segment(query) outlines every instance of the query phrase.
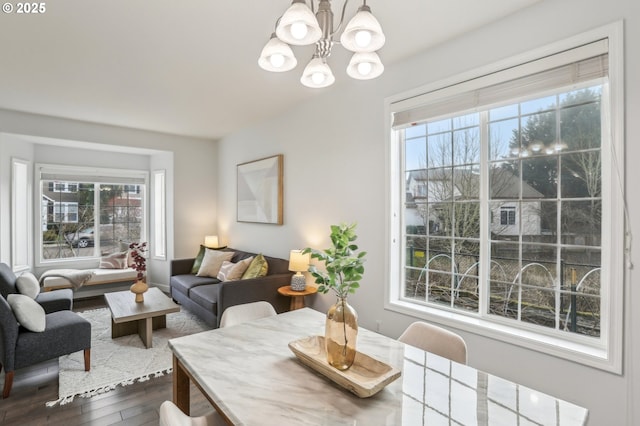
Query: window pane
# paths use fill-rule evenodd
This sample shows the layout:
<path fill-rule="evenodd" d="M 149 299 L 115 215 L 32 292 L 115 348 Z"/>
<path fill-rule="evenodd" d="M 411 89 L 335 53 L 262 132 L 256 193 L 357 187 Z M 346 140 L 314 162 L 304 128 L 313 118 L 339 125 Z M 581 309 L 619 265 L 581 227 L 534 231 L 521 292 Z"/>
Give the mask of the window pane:
<path fill-rule="evenodd" d="M 557 242 L 557 201 L 536 201 L 534 202 L 524 202 L 520 204 L 521 208 L 522 226 L 522 238 L 524 242 L 531 242 L 548 243 L 552 244 Z"/>
<path fill-rule="evenodd" d="M 534 99 L 530 101 L 523 102 L 521 105 L 521 114 L 528 114 L 545 110 L 553 109 L 556 104 L 556 95 L 546 97 Z"/>
<path fill-rule="evenodd" d="M 467 238 L 480 238 L 480 204 L 475 202 L 468 202 L 466 203 L 458 203 L 454 204 L 454 221 L 455 225 L 454 234 L 456 237 Z"/>
<path fill-rule="evenodd" d="M 423 169 L 427 166 L 426 157 L 426 138 L 419 138 L 417 139 L 408 139 L 405 143 L 406 148 L 405 155 L 405 164 L 406 170 L 412 170 Z"/>
<path fill-rule="evenodd" d="M 416 125 L 409 127 L 405 129 L 405 137 L 408 139 L 421 136 L 425 136 L 426 134 L 426 124 L 419 124 L 421 125 Z"/>
<path fill-rule="evenodd" d="M 594 201 L 566 201 L 562 203 L 562 236 L 562 243 L 566 244 L 586 246 L 599 246 L 601 243 L 601 227 L 602 205 L 601 201 L 592 200 Z"/>
<path fill-rule="evenodd" d="M 480 150 L 479 127 L 472 127 L 461 130 L 453 132 L 454 144 L 454 164 L 458 165 L 469 164 L 477 164 L 480 160 Z"/>
<path fill-rule="evenodd" d="M 558 190 L 558 160 L 557 156 L 545 157 L 541 157 L 522 159 L 522 196 L 524 199 L 537 198 L 556 198 Z"/>
<path fill-rule="evenodd" d="M 428 137 L 428 167 L 431 168 L 451 165 L 453 160 L 451 133 L 444 133 Z"/>
<path fill-rule="evenodd" d="M 563 282 L 562 307 L 561 318 L 562 330 L 599 337 L 601 326 L 600 319 L 601 275 L 601 265 L 600 250 L 590 250 L 566 248 L 562 250 L 563 266 L 562 270 Z"/>
<path fill-rule="evenodd" d="M 561 184 L 562 192 L 562 196 L 566 198 L 586 198 L 599 197 L 601 194 L 601 159 L 599 151 L 591 151 L 572 154 L 562 155 L 561 160 L 562 179 Z"/>
<path fill-rule="evenodd" d="M 449 131 L 451 130 L 451 119 L 445 119 L 440 121 L 430 122 L 427 125 L 427 127 L 428 133 L 431 134 Z"/>
<path fill-rule="evenodd" d="M 518 119 L 512 119 L 503 121 L 493 122 L 489 123 L 490 160 L 501 160 L 518 156 L 520 148 Z"/>
<path fill-rule="evenodd" d="M 494 121 L 499 120 L 506 118 L 514 117 L 518 116 L 519 111 L 518 104 L 514 104 L 496 108 L 489 110 L 489 117 L 490 121 Z"/>
<path fill-rule="evenodd" d="M 490 169 L 490 194 L 492 199 L 519 199 L 521 186 L 520 181 L 520 161 L 511 161 L 509 162 L 493 163 Z"/>

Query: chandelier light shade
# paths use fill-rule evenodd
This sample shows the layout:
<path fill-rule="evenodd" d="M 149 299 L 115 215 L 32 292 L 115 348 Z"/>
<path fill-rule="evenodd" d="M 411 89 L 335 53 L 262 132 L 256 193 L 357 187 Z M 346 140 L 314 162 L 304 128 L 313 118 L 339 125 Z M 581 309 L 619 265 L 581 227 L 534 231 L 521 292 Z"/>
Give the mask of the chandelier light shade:
<path fill-rule="evenodd" d="M 334 17 L 330 0 L 293 0 L 291 5 L 277 21 L 275 32 L 263 49 L 258 62 L 261 68 L 274 72 L 288 71 L 296 67 L 297 61 L 289 45 L 316 45 L 311 61 L 306 66 L 300 79 L 302 84 L 311 88 L 319 88 L 328 87 L 336 81 L 327 61 L 335 44 L 339 43 L 346 49 L 355 53 L 347 67 L 347 74 L 354 79 L 367 80 L 380 76 L 385 69 L 376 51 L 384 46 L 385 36 L 379 23 L 364 0 L 357 12 L 348 22 L 337 42 L 338 33 L 343 26 L 348 0 L 344 0 L 340 20 L 334 32 Z"/>
<path fill-rule="evenodd" d="M 312 88 L 321 88 L 330 86 L 335 82 L 335 78 L 330 68 L 322 57 L 314 57 L 307 65 L 300 80 L 303 85 Z"/>
<path fill-rule="evenodd" d="M 375 78 L 381 75 L 384 71 L 384 67 L 378 55 L 374 52 L 368 52 L 364 53 L 354 53 L 347 68 L 347 74 L 354 79 L 366 80 Z"/>
<path fill-rule="evenodd" d="M 385 42 L 385 36 L 379 23 L 372 13 L 368 6 L 364 5 L 359 8 L 356 15 L 350 20 L 341 36 L 340 41 L 344 48 L 354 52 L 373 52 L 382 48 Z"/>
<path fill-rule="evenodd" d="M 287 10 L 281 18 L 276 28 L 277 37 L 284 42 L 293 45 L 307 45 L 315 43 L 322 37 L 322 31 L 314 14 L 304 0 L 294 0 L 291 6 Z"/>
<path fill-rule="evenodd" d="M 260 67 L 268 71 L 277 72 L 282 72 L 291 70 L 297 65 L 297 61 L 289 45 L 283 42 L 273 32 L 271 38 L 263 49 L 258 62 Z"/>

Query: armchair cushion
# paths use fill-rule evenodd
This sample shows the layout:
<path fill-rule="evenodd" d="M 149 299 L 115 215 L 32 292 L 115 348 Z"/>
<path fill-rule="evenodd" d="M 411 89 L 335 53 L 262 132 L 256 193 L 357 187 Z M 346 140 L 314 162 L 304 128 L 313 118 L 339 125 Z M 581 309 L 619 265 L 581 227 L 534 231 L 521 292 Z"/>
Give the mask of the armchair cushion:
<path fill-rule="evenodd" d="M 45 309 L 34 300 L 28 296 L 20 294 L 11 294 L 7 296 L 7 300 L 17 320 L 21 326 L 30 331 L 35 332 L 43 332 L 46 327 Z"/>
<path fill-rule="evenodd" d="M 16 278 L 16 286 L 20 294 L 26 295 L 32 299 L 36 299 L 36 298 L 40 292 L 40 286 L 38 281 L 36 277 L 30 272 L 25 272 Z"/>

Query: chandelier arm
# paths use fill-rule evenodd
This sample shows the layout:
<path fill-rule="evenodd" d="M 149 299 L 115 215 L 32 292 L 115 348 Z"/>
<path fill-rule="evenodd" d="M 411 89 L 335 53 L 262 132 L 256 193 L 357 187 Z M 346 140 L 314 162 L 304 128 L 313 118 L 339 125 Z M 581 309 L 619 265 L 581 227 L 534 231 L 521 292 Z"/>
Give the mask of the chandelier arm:
<path fill-rule="evenodd" d="M 340 21 L 338 25 L 331 35 L 331 38 L 340 31 L 341 31 L 345 16 L 346 8 L 349 2 L 349 0 L 345 0 L 342 10 Z M 337 40 L 336 43 L 339 43 L 339 40 Z"/>

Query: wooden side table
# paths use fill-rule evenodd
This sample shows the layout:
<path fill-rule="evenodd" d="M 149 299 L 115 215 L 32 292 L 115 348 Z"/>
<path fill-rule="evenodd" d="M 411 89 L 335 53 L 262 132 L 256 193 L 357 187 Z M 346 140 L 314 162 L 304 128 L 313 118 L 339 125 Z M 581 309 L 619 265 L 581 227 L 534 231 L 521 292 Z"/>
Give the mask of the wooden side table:
<path fill-rule="evenodd" d="M 286 296 L 291 297 L 290 310 L 294 310 L 299 309 L 305 307 L 304 296 L 312 294 L 317 293 L 317 288 L 313 286 L 306 286 L 305 290 L 299 291 L 292 290 L 291 286 L 284 286 L 278 288 L 278 292 L 282 295 Z"/>

